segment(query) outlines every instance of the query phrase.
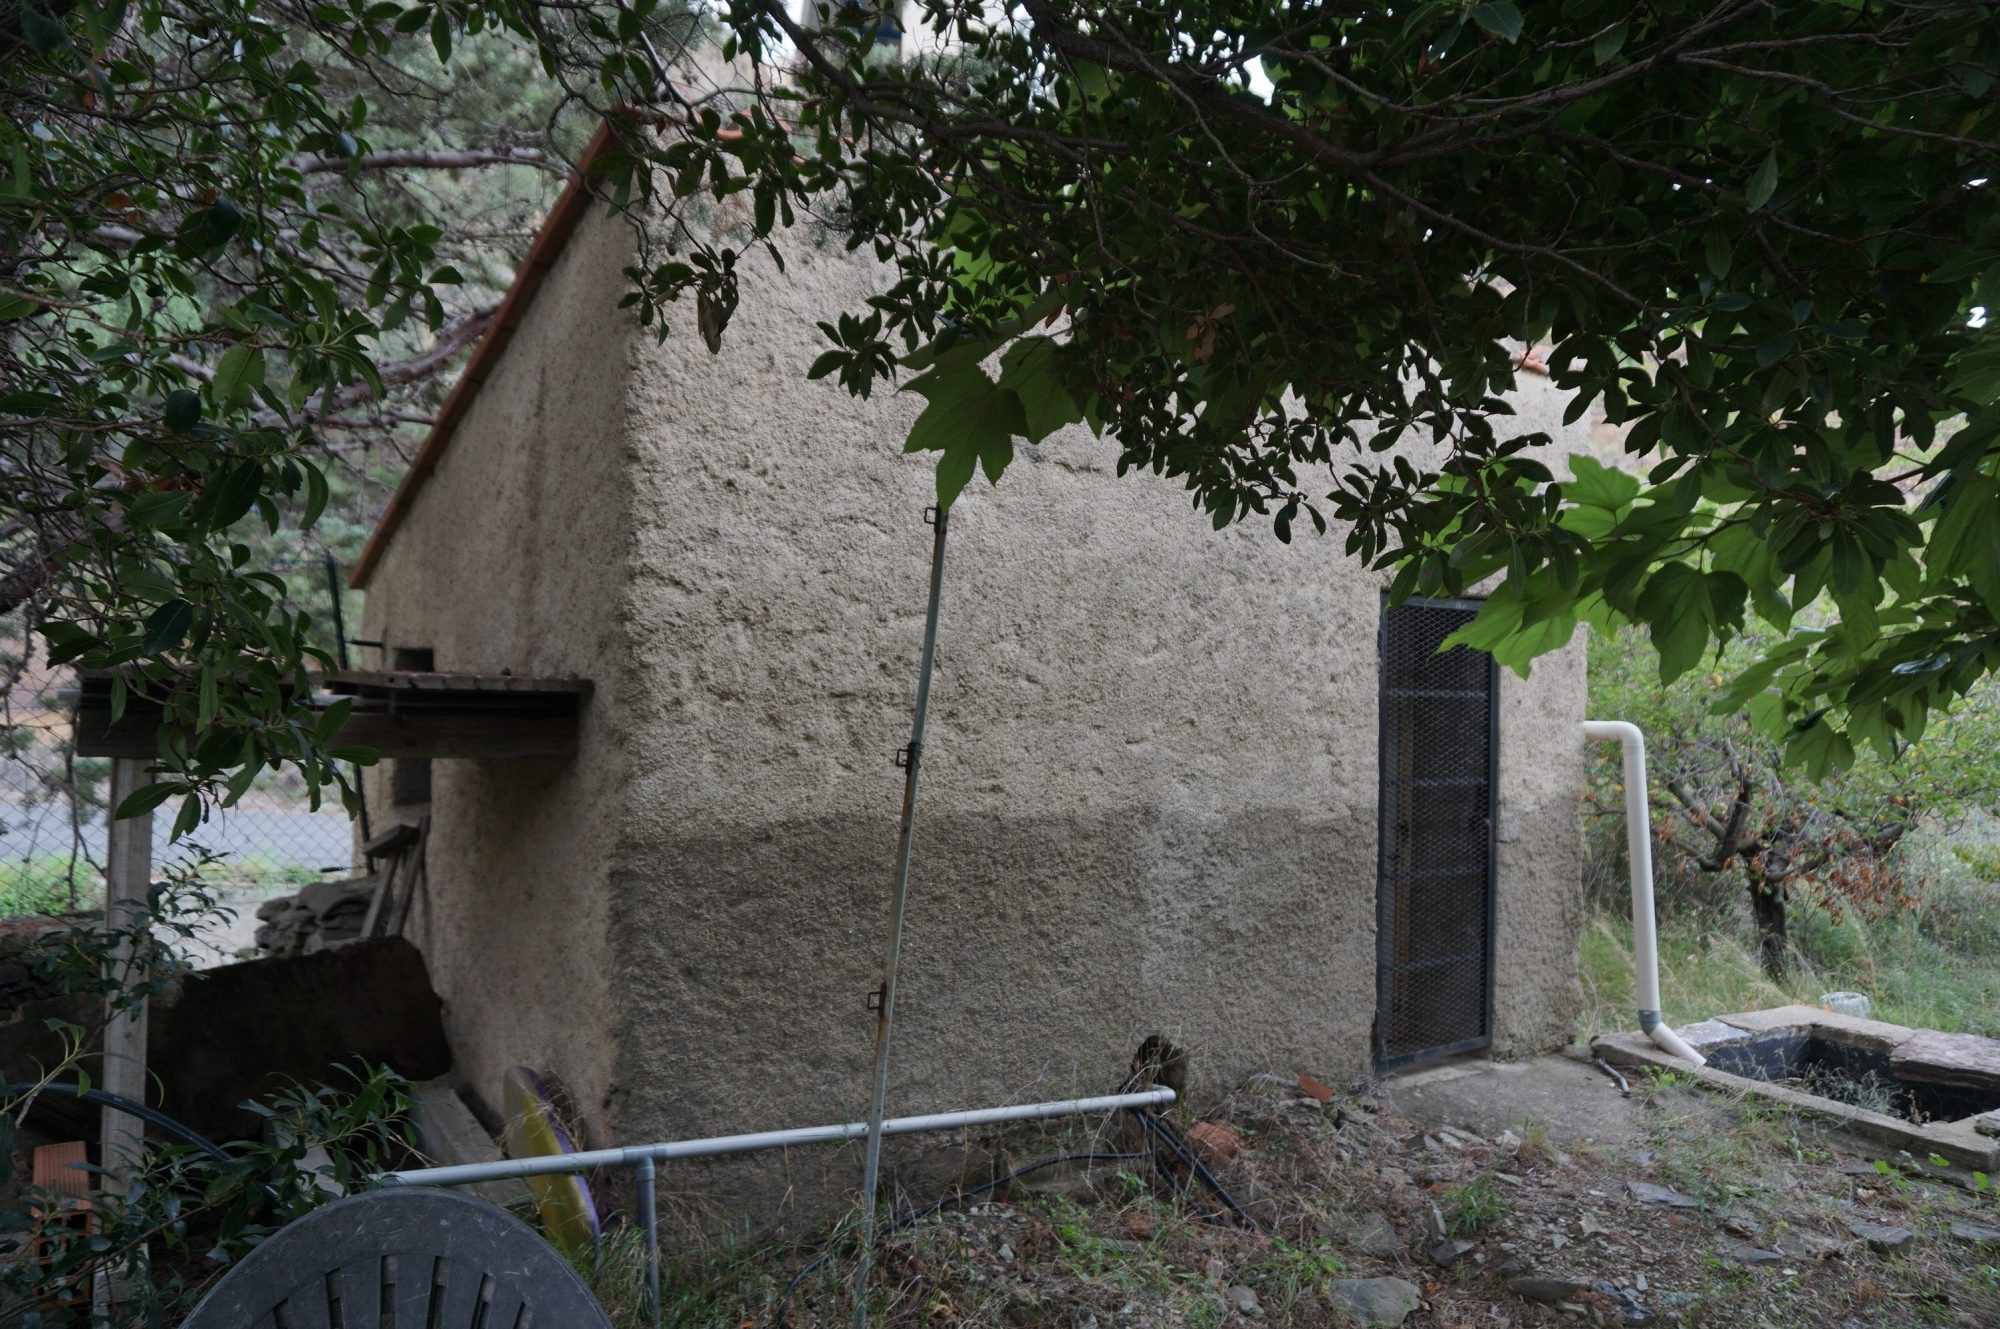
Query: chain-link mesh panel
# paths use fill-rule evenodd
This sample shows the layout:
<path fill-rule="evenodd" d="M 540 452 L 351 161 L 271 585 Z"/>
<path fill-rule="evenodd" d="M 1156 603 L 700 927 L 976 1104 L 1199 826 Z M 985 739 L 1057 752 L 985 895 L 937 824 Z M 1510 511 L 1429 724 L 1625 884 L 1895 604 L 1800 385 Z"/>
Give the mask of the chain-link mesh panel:
<path fill-rule="evenodd" d="M 44 666 L 16 640 L 0 642 L 0 812 L 0 918 L 97 912 L 103 909 L 110 760 L 75 755 L 73 743 L 73 673 Z M 171 801 L 155 816 L 155 860 L 159 876 L 175 864 L 200 864 L 199 880 L 218 905 L 207 954 L 193 957 L 210 963 L 233 958 L 251 942 L 257 906 L 266 899 L 293 893 L 305 884 L 349 873 L 354 856 L 352 825 L 335 797 L 314 811 L 296 774 L 266 771 L 236 807 L 217 813 L 180 843 L 166 844 L 166 831 L 179 804 Z"/>
<path fill-rule="evenodd" d="M 1377 1060 L 1386 1068 L 1430 1055 L 1481 1047 L 1491 1042 L 1491 980 L 1496 670 L 1490 655 L 1462 648 L 1439 652 L 1443 640 L 1472 619 L 1479 606 L 1456 601 L 1413 601 L 1385 611 L 1381 627 L 1381 689 Z"/>

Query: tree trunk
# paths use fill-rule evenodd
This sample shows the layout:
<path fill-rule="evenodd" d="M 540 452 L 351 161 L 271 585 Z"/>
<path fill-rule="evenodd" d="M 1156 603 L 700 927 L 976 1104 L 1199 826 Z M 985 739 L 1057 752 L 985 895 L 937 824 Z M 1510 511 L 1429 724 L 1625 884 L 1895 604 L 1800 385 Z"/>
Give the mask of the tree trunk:
<path fill-rule="evenodd" d="M 1785 898 L 1782 886 L 1753 873 L 1749 888 L 1757 937 L 1760 963 L 1766 974 L 1774 980 L 1783 981 L 1788 975 L 1789 949 Z"/>

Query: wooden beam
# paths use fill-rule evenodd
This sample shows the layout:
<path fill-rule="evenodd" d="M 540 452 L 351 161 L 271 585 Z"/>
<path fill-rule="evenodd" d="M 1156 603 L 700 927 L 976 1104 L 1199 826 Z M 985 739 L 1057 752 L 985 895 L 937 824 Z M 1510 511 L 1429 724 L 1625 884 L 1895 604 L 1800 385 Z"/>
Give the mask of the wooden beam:
<path fill-rule="evenodd" d="M 379 833 L 362 845 L 363 858 L 373 859 L 392 855 L 411 845 L 415 844 L 418 838 L 418 827 L 409 823 L 399 823 Z"/>
<path fill-rule="evenodd" d="M 350 706 L 347 722 L 329 746 L 371 748 L 382 758 L 508 759 L 569 756 L 575 753 L 582 705 L 591 692 L 588 680 L 540 680 L 506 676 L 424 675 L 417 685 L 406 674 L 381 676 L 403 680 L 388 684 L 347 677 L 341 684 L 358 690 L 345 695 L 317 694 L 312 703 L 319 710 L 341 701 Z M 162 722 L 162 709 L 134 696 L 116 721 L 111 718 L 108 683 L 87 677 L 81 687 L 76 726 L 76 752 L 82 756 L 151 759 L 157 755 L 156 736 Z"/>
<path fill-rule="evenodd" d="M 335 695 L 370 696 L 409 693 L 438 694 L 547 694 L 554 699 L 569 696 L 587 698 L 593 690 L 588 679 L 520 676 L 512 674 L 475 674 L 439 672 L 343 670 L 325 676 L 323 688 Z"/>

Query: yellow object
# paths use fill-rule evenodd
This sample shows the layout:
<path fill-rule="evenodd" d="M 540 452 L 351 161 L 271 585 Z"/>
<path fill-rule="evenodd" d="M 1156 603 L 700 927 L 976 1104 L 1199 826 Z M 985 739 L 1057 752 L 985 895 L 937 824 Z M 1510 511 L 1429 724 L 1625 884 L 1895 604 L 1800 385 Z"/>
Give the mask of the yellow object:
<path fill-rule="evenodd" d="M 542 1157 L 576 1152 L 558 1117 L 541 1076 L 524 1066 L 509 1070 L 503 1080 L 503 1101 L 507 1120 L 503 1139 L 509 1156 L 516 1158 Z M 571 1255 L 592 1249 L 600 1230 L 598 1217 L 588 1186 L 580 1175 L 555 1174 L 527 1178 L 546 1235 L 552 1243 Z"/>

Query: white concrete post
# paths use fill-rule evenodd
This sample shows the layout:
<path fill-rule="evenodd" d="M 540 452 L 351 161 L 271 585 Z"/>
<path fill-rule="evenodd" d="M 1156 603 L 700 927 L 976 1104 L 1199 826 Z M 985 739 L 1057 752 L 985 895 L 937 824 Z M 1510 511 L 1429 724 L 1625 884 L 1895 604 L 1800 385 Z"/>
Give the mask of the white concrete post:
<path fill-rule="evenodd" d="M 105 921 L 108 932 L 132 934 L 141 925 L 152 876 L 152 812 L 108 822 Z M 110 1013 L 105 1033 L 101 1086 L 108 1092 L 140 1102 L 146 1099 L 147 1008 L 143 1001 L 125 1010 Z M 107 1107 L 102 1112 L 101 1139 L 106 1191 L 123 1196 L 142 1145 L 143 1123 L 126 1113 Z M 144 760 L 120 758 L 113 761 L 109 798 L 111 811 L 150 781 Z M 114 982 L 126 977 L 135 950 L 129 935 L 115 946 L 109 960 Z"/>

